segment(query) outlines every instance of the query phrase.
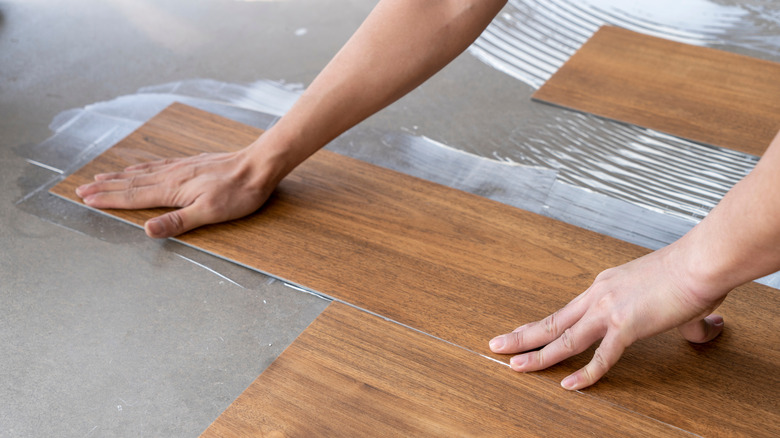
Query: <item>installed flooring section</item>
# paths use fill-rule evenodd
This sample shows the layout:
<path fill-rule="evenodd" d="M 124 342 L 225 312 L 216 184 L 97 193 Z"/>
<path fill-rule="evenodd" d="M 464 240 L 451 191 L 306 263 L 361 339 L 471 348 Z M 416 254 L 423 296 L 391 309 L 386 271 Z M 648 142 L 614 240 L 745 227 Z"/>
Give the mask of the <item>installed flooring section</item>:
<path fill-rule="evenodd" d="M 599 272 L 647 253 L 645 249 L 499 203 L 321 150 L 288 176 L 262 210 L 244 219 L 197 229 L 178 238 L 182 242 L 375 313 L 471 351 L 507 361 L 488 352 L 488 340 L 519 325 L 548 315 L 585 290 Z M 727 322 L 727 329 L 715 342 L 693 346 L 671 332 L 634 344 L 605 378 L 586 393 L 594 398 L 693 433 L 711 436 L 727 435 L 772 436 L 780 430 L 777 388 L 780 384 L 779 322 L 774 313 L 780 306 L 780 297 L 774 289 L 752 283 L 733 291 L 720 309 Z M 78 202 L 73 190 L 97 173 L 119 170 L 128 165 L 150 159 L 238 149 L 253 140 L 262 131 L 176 103 L 92 162 L 53 188 L 51 192 Z M 533 376 L 548 383 L 550 391 L 561 391 L 557 381 L 589 360 L 593 350 Z M 118 218 L 138 225 L 164 210 L 105 211 Z M 504 367 L 508 386 L 520 381 Z"/>
<path fill-rule="evenodd" d="M 548 382 L 531 376 L 507 375 L 506 367 L 454 346 L 335 301 L 296 339 L 204 433 L 203 437 L 263 436 L 493 436 L 521 435 L 530 436 L 688 436 L 683 431 L 583 394 L 552 389 Z"/>
<path fill-rule="evenodd" d="M 713 49 L 688 45 L 650 36 L 611 26 L 603 26 L 533 95 L 534 99 L 620 121 L 634 124 L 702 143 L 724 147 L 760 156 L 780 129 L 780 64 Z"/>

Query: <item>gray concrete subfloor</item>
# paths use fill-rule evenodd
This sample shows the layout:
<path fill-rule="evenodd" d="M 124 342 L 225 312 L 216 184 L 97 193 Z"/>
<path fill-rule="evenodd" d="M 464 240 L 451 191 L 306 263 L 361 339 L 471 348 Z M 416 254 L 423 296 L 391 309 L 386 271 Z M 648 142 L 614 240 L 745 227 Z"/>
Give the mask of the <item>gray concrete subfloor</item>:
<path fill-rule="evenodd" d="M 229 280 L 189 261 L 205 256 L 175 243 L 146 239 L 140 230 L 121 224 L 120 237 L 84 234 L 53 224 L 14 205 L 29 190 L 40 172 L 20 157 L 18 150 L 45 140 L 51 133 L 47 124 L 61 111 L 135 92 L 139 87 L 198 77 L 241 83 L 265 78 L 308 84 L 370 11 L 375 1 L 342 1 L 298 0 L 283 1 L 179 0 L 13 0 L 0 2 L 0 269 L 0 436 L 194 436 L 201 432 L 328 305 L 325 300 L 289 288 L 260 274 L 223 262 L 211 260 Z M 383 128 L 408 129 L 472 150 L 508 118 L 516 120 L 524 108 L 512 104 L 527 97 L 527 87 L 465 55 L 427 85 L 366 123 Z"/>
<path fill-rule="evenodd" d="M 50 175 L 25 161 L 21 152 L 51 136 L 48 125 L 59 112 L 133 93 L 142 87 L 195 78 L 208 78 L 227 83 L 250 83 L 264 78 L 308 85 L 369 12 L 377 0 L 0 0 L 0 259 L 0 437 L 37 436 L 195 436 L 207 427 L 327 305 L 326 300 L 290 288 L 265 276 L 172 242 L 147 239 L 141 230 L 118 222 L 95 221 L 85 212 L 83 226 L 71 227 L 54 224 L 74 222 L 51 220 L 62 211 L 57 200 L 44 198 L 35 208 L 51 208 L 44 215 L 16 203 Z M 497 145 L 543 119 L 554 119 L 559 109 L 529 102 L 530 87 L 465 53 L 423 86 L 363 123 L 366 128 L 414 133 L 478 155 L 491 157 Z"/>

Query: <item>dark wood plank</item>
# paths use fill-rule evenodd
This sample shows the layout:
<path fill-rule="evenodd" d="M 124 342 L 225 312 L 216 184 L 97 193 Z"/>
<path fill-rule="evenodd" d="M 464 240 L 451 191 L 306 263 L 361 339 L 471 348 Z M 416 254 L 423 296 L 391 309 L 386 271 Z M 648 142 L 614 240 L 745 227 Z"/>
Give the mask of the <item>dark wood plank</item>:
<path fill-rule="evenodd" d="M 544 217 L 322 150 L 287 177 L 267 205 L 258 213 L 242 220 L 202 228 L 180 237 L 183 242 L 372 311 L 488 356 L 487 340 L 522 323 L 544 317 L 584 290 L 600 271 L 647 253 L 644 249 Z M 708 435 L 774 435 L 780 428 L 777 389 L 780 385 L 780 353 L 778 349 L 780 294 L 770 288 L 753 283 L 734 291 L 720 308 L 727 321 L 727 330 L 717 341 L 703 346 L 692 346 L 672 332 L 635 344 L 611 372 L 588 393 L 693 432 Z M 260 131 L 181 105 L 174 105 L 52 190 L 78 202 L 73 190 L 96 173 L 116 170 L 142 159 L 236 149 L 253 140 Z M 591 351 L 537 375 L 557 380 L 587 362 Z M 106 212 L 138 225 L 162 210 Z"/>
<path fill-rule="evenodd" d="M 462 349 L 340 303 L 332 303 L 231 405 L 201 436 L 206 437 L 285 436 L 296 437 L 341 436 L 448 436 L 682 436 L 688 434 L 678 429 L 580 393 L 570 393 L 529 375 L 507 375 L 503 366 Z"/>
<path fill-rule="evenodd" d="M 531 97 L 538 100 L 653 129 L 703 143 L 725 147 L 761 156 L 780 129 L 780 64 L 717 50 L 678 43 L 606 25 L 599 30 Z"/>

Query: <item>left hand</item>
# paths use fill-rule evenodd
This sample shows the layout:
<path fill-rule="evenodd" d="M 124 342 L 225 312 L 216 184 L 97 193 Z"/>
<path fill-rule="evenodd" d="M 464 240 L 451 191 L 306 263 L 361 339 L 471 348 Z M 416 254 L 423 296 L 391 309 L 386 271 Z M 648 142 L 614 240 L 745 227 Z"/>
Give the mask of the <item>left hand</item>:
<path fill-rule="evenodd" d="M 238 152 L 200 155 L 189 157 L 163 160 L 127 167 L 123 172 L 95 175 L 95 182 L 78 187 L 77 193 L 88 206 L 99 208 L 137 209 L 159 207 L 180 207 L 175 210 L 149 220 L 144 227 L 148 236 L 155 238 L 173 237 L 203 225 L 236 219 L 254 212 L 268 199 L 278 180 L 267 176 L 278 173 L 266 171 L 272 161 L 265 159 L 262 153 L 259 158 L 250 154 L 250 147 Z"/>

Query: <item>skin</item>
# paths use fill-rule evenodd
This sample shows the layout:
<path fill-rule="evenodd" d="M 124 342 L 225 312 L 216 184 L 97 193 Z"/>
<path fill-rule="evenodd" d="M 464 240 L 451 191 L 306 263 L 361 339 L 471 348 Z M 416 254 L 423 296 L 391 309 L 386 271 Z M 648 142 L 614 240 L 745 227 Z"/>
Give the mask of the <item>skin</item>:
<path fill-rule="evenodd" d="M 716 337 L 723 329 L 723 318 L 711 313 L 734 287 L 776 271 L 780 268 L 780 173 L 776 171 L 780 165 L 780 133 L 778 133 L 765 154 L 752 172 L 731 189 L 706 218 L 679 240 L 666 247 L 623 265 L 602 272 L 588 289 L 560 310 L 542 320 L 521 326 L 509 334 L 500 335 L 490 341 L 491 350 L 497 353 L 514 354 L 545 346 L 542 350 L 516 355 L 509 361 L 513 370 L 525 372 L 543 369 L 581 352 L 597 341 L 603 339 L 589 364 L 564 379 L 561 385 L 567 389 L 576 390 L 594 384 L 615 364 L 627 347 L 637 340 L 646 338 L 676 327 L 685 338 L 692 342 L 706 342 Z"/>
<path fill-rule="evenodd" d="M 96 175 L 95 182 L 78 188 L 77 193 L 87 205 L 98 208 L 147 208 L 157 206 L 181 207 L 181 209 L 150 220 L 144 226 L 149 237 L 160 238 L 175 236 L 202 225 L 235 219 L 256 211 L 267 199 L 280 180 L 299 164 L 340 134 L 414 89 L 466 49 L 480 34 L 506 2 L 491 0 L 386 0 L 379 3 L 362 25 L 317 77 L 295 104 L 280 121 L 245 149 L 231 154 L 208 154 L 176 160 L 166 160 L 130 167 L 119 173 Z"/>
<path fill-rule="evenodd" d="M 450 62 L 474 41 L 504 5 L 505 0 L 382 0 L 362 25 L 279 122 L 247 147 L 235 153 L 211 154 L 152 162 L 129 167 L 122 172 L 96 175 L 93 183 L 78 187 L 77 194 L 91 207 L 137 209 L 165 206 L 181 208 L 149 220 L 145 225 L 146 234 L 155 238 L 172 237 L 203 225 L 235 219 L 253 213 L 263 204 L 280 181 L 300 163 L 343 132 L 408 93 Z M 722 331 L 723 319 L 711 313 L 733 287 L 780 269 L 780 192 L 780 175 L 772 171 L 780 165 L 780 141 L 777 137 L 755 170 L 729 192 L 718 207 L 694 229 L 674 244 L 634 261 L 599 274 L 592 286 L 562 309 L 541 321 L 528 324 L 490 341 L 492 351 L 511 355 L 546 345 L 541 350 L 512 357 L 512 369 L 525 372 L 542 369 L 581 352 L 599 339 L 603 339 L 590 363 L 561 382 L 566 389 L 580 389 L 598 381 L 632 342 L 677 327 L 685 338 L 693 342 L 707 342 Z"/>

